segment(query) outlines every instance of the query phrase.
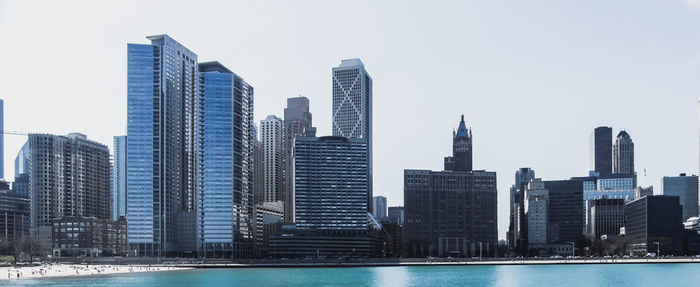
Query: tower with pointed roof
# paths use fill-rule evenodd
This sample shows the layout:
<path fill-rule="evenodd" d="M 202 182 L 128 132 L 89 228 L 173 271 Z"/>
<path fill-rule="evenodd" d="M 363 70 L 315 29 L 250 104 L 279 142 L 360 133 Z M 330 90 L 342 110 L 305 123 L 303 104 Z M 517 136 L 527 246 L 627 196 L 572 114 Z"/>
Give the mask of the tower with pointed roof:
<path fill-rule="evenodd" d="M 464 115 L 461 115 L 461 119 L 456 133 L 453 129 L 453 155 L 444 158 L 444 169 L 447 171 L 458 171 L 465 172 L 473 170 L 472 159 L 472 130 L 467 128 L 464 119 Z"/>

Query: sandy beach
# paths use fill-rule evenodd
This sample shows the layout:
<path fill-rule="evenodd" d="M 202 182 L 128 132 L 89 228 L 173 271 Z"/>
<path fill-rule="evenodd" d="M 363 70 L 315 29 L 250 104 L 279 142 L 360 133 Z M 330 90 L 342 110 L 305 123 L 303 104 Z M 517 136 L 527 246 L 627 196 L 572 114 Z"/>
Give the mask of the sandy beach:
<path fill-rule="evenodd" d="M 185 270 L 191 268 L 182 267 L 147 265 L 93 265 L 71 264 L 43 264 L 38 266 L 0 267 L 0 281 L 5 280 L 32 279 L 48 277 L 83 276 L 93 276 L 113 274 L 143 272 L 157 272 L 166 271 Z"/>

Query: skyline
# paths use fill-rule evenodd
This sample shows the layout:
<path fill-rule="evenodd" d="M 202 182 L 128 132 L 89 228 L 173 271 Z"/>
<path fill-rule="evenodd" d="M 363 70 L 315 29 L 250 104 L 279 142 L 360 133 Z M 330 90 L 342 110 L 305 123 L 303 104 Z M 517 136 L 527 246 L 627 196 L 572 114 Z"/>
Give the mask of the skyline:
<path fill-rule="evenodd" d="M 319 136 L 331 135 L 331 70 L 343 59 L 360 58 L 373 78 L 374 90 L 374 195 L 386 196 L 389 206 L 403 205 L 403 169 L 442 169 L 442 157 L 450 152 L 452 127 L 456 129 L 455 120 L 463 113 L 468 126 L 474 129 L 474 168 L 498 172 L 499 238 L 503 238 L 508 226 L 508 190 L 518 167 L 531 167 L 544 181 L 588 175 L 589 137 L 595 126 L 611 126 L 615 135 L 624 128 L 635 142 L 635 164 L 641 186 L 653 185 L 658 195 L 661 177 L 698 173 L 698 97 L 700 90 L 695 77 L 700 69 L 700 43 L 692 29 L 700 24 L 700 12 L 682 1 L 646 2 L 633 6 L 611 3 L 598 3 L 599 9 L 562 4 L 470 3 L 437 4 L 423 22 L 413 23 L 407 20 L 421 14 L 422 5 L 414 3 L 401 7 L 403 13 L 391 14 L 394 5 L 364 2 L 356 7 L 337 7 L 331 3 L 256 3 L 230 19 L 214 7 L 171 7 L 172 15 L 210 14 L 221 27 L 260 23 L 259 29 L 240 30 L 241 37 L 225 29 L 204 30 L 178 23 L 178 19 L 145 13 L 161 3 L 143 3 L 143 10 L 134 11 L 134 23 L 119 22 L 112 10 L 128 10 L 134 8 L 115 4 L 0 2 L 0 99 L 5 99 L 5 128 L 10 131 L 61 133 L 80 132 L 112 149 L 112 136 L 126 134 L 126 43 L 147 43 L 146 36 L 166 33 L 203 57 L 201 61 L 218 60 L 256 88 L 255 124 L 270 114 L 282 116 L 287 97 L 308 96 Z M 5 136 L 5 176 L 12 180 L 13 160 L 27 137 Z M 366 22 L 344 23 L 333 19 L 358 15 L 366 16 Z M 89 15 L 52 13 L 61 9 L 91 9 Z M 346 34 L 359 30 L 373 32 L 357 35 L 362 41 L 347 41 Z M 316 23 L 329 21 L 340 26 L 320 27 Z M 240 45 L 239 39 L 255 39 L 248 45 Z M 297 16 L 311 7 L 307 19 Z M 526 22 L 532 16 L 542 21 Z M 565 15 L 573 20 L 561 21 Z"/>

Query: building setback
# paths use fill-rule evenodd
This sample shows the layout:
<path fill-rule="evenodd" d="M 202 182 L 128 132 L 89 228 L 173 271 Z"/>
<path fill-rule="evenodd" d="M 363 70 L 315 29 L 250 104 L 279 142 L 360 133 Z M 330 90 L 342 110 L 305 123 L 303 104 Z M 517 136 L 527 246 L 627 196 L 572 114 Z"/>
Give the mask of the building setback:
<path fill-rule="evenodd" d="M 178 245 L 178 219 L 193 217 L 184 213 L 193 213 L 195 208 L 195 166 L 194 141 L 195 119 L 194 112 L 198 78 L 197 73 L 197 55 L 167 35 L 148 36 L 151 44 L 128 44 L 127 49 L 127 168 L 127 228 L 129 248 L 137 256 L 161 256 L 174 255 L 181 250 L 182 245 Z M 183 223 L 185 229 L 195 224 Z M 193 244 L 187 248 L 195 248 Z"/>
<path fill-rule="evenodd" d="M 625 235 L 627 243 L 627 251 L 639 255 L 644 255 L 657 252 L 657 246 L 662 255 L 679 254 L 682 250 L 682 240 L 683 232 L 682 209 L 677 196 L 658 195 L 656 196 L 646 196 L 627 203 L 625 206 Z M 655 242 L 659 242 L 658 247 Z"/>
<path fill-rule="evenodd" d="M 681 173 L 679 176 L 675 177 L 664 176 L 661 180 L 661 195 L 678 196 L 681 206 L 682 206 L 683 216 L 682 220 L 684 221 L 692 217 L 698 217 L 698 176 L 693 175 L 687 177 L 685 173 Z"/>
<path fill-rule="evenodd" d="M 361 138 L 367 140 L 368 152 L 367 162 L 368 168 L 368 189 L 366 201 L 366 205 L 371 213 L 371 209 L 373 194 L 373 161 L 372 110 L 372 100 L 373 96 L 372 79 L 365 69 L 364 65 L 360 59 L 349 59 L 342 60 L 340 66 L 332 68 L 332 135 L 349 138 Z"/>
<path fill-rule="evenodd" d="M 484 171 L 458 172 L 419 170 L 404 170 L 404 202 L 405 212 L 404 235 L 404 252 L 409 257 L 446 256 L 467 257 L 479 256 L 481 251 L 483 256 L 496 256 L 497 239 L 497 202 L 496 173 Z"/>

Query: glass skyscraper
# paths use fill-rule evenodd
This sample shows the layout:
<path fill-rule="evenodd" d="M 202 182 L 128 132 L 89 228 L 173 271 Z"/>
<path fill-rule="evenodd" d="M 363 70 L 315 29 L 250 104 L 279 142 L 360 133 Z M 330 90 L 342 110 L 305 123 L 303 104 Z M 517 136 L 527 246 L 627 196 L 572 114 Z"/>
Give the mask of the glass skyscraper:
<path fill-rule="evenodd" d="M 253 168 L 252 155 L 254 135 L 253 112 L 253 88 L 235 74 L 218 62 L 199 63 L 199 86 L 196 103 L 196 160 L 197 244 L 200 257 L 221 257 L 225 258 L 248 257 L 253 256 L 255 229 Z"/>
<path fill-rule="evenodd" d="M 177 251 L 177 220 L 181 212 L 190 212 L 194 210 L 194 104 L 197 82 L 197 55 L 166 35 L 149 36 L 150 44 L 128 44 L 127 139 L 127 223 L 128 243 L 136 256 L 146 255 L 157 256 L 171 254 Z"/>
<path fill-rule="evenodd" d="M 373 94 L 372 83 L 372 79 L 365 69 L 364 65 L 360 59 L 347 59 L 341 61 L 340 66 L 332 68 L 332 91 L 333 95 L 332 104 L 333 109 L 332 114 L 332 132 L 333 136 L 339 136 L 349 138 L 362 138 L 368 140 L 368 183 L 367 206 L 371 209 L 373 195 L 372 158 L 373 160 L 372 145 L 372 100 Z"/>

